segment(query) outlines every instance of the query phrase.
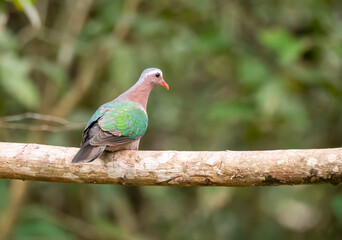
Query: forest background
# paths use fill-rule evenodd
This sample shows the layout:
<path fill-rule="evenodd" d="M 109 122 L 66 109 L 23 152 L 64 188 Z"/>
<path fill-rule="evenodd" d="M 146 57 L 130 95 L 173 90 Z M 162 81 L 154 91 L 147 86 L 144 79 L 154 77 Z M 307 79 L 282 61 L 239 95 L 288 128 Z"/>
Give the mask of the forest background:
<path fill-rule="evenodd" d="M 154 66 L 162 69 L 171 91 L 158 87 L 152 91 L 148 107 L 149 117 L 149 128 L 140 145 L 142 150 L 252 150 L 341 147 L 342 140 L 342 1 L 333 0 L 269 1 L 152 0 L 148 1 L 70 0 L 0 0 L 0 121 L 0 141 L 37 143 L 79 147 L 82 129 L 91 115 L 100 105 L 113 99 L 134 84 L 143 69 Z M 103 185 L 62 184 L 0 180 L 0 233 L 18 240 L 43 239 L 244 239 L 339 239 L 342 235 L 342 187 L 329 185 L 236 188 L 214 187 L 181 188 L 171 187 L 130 187 Z M 59 117 L 67 120 L 58 124 L 39 120 L 23 119 L 17 122 L 5 117 L 26 112 L 32 112 Z"/>

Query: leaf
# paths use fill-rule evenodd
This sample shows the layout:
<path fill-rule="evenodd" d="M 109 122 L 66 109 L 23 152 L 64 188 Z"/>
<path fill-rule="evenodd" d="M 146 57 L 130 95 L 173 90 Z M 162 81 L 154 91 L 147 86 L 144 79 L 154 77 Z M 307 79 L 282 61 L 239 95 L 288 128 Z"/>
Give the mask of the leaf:
<path fill-rule="evenodd" d="M 18 10 L 23 10 L 24 8 L 24 6 L 23 5 L 27 3 L 25 2 L 31 3 L 31 4 L 35 2 L 35 0 L 10 0 L 10 2 L 12 2 Z"/>
<path fill-rule="evenodd" d="M 34 28 L 39 29 L 41 26 L 41 22 L 40 17 L 38 11 L 34 5 L 35 0 L 11 0 L 18 10 L 24 11 L 31 23 Z"/>
<path fill-rule="evenodd" d="M 252 57 L 248 58 L 243 58 L 240 62 L 237 67 L 237 69 L 240 79 L 242 83 L 249 87 L 256 87 L 263 83 L 264 82 L 269 80 L 270 76 L 271 75 L 269 70 L 265 64 L 264 65 L 262 61 Z"/>
<path fill-rule="evenodd" d="M 29 66 L 27 62 L 18 58 L 13 55 L 4 55 L 0 60 L 0 85 L 4 90 L 6 92 L 24 106 L 30 109 L 37 109 L 39 101 L 39 96 L 38 91 L 36 87 L 31 80 L 29 76 Z"/>
<path fill-rule="evenodd" d="M 288 64 L 292 63 L 297 60 L 303 50 L 304 46 L 302 42 L 296 39 L 289 33 L 282 29 L 266 29 L 268 30 L 261 31 L 258 36 L 261 43 L 267 48 L 276 53 L 281 63 Z"/>
<path fill-rule="evenodd" d="M 256 95 L 256 101 L 261 112 L 269 116 L 274 114 L 278 112 L 281 104 L 285 96 L 285 92 L 284 87 L 281 81 L 282 80 L 275 78 L 277 79 L 274 79 L 268 83 L 263 85 L 258 91 Z"/>

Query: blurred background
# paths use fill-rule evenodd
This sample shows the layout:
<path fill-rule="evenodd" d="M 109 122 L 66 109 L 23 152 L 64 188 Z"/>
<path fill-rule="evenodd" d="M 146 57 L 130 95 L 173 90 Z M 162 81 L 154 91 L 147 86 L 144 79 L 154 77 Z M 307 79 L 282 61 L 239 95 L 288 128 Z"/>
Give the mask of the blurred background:
<path fill-rule="evenodd" d="M 179 0 L 119 1 L 99 0 L 0 0 L 0 141 L 36 143 L 78 147 L 84 125 L 92 114 L 100 105 L 113 99 L 136 82 L 142 70 L 149 67 L 161 68 L 170 87 L 170 92 L 160 87 L 152 91 L 148 107 L 149 117 L 149 128 L 140 145 L 141 150 L 251 150 L 340 147 L 342 142 L 342 1 L 334 0 L 269 1 Z M 274 187 L 231 188 L 217 187 L 180 188 L 172 187 L 129 187 L 102 185 L 62 184 L 0 180 L 0 239 L 32 240 L 37 239 L 185 239 L 342 239 L 342 187 L 329 185 Z M 55 117 L 49 120 L 26 118 L 29 111 Z"/>

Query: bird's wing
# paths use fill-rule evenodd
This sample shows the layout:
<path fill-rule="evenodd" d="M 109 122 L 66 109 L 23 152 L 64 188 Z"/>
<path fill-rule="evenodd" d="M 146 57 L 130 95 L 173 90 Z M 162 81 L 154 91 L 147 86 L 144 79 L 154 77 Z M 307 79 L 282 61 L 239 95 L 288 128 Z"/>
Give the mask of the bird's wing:
<path fill-rule="evenodd" d="M 105 113 L 106 112 L 110 110 L 110 105 L 111 101 L 100 106 L 91 117 L 87 123 L 85 128 L 83 132 L 81 146 L 83 146 L 85 142 L 86 142 L 93 137 L 96 132 L 94 130 L 98 129 L 99 128 L 94 125 L 97 125 L 98 119 L 104 115 Z"/>
<path fill-rule="evenodd" d="M 146 131 L 148 123 L 148 119 L 147 115 L 145 111 L 140 104 L 127 100 L 121 101 L 114 101 L 109 103 L 105 106 L 106 110 L 104 111 L 103 115 L 96 119 L 94 123 L 94 119 L 92 124 L 98 125 L 98 129 L 91 130 L 90 136 L 89 143 L 94 146 L 106 145 L 110 146 L 114 146 L 130 142 L 138 139 L 143 136 Z"/>

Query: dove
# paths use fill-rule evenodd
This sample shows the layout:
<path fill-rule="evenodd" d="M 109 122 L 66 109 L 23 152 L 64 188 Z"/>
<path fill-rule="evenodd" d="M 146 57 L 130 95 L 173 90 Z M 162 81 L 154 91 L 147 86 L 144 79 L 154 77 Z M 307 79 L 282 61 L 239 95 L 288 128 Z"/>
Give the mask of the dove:
<path fill-rule="evenodd" d="M 81 147 L 77 153 L 72 159 L 72 163 L 90 162 L 96 159 L 106 150 L 110 151 L 129 150 L 138 150 L 141 137 L 145 134 L 148 124 L 148 117 L 146 109 L 150 92 L 155 86 L 162 85 L 169 91 L 169 87 L 163 78 L 163 74 L 161 70 L 157 68 L 149 68 L 144 70 L 136 83 L 129 89 L 113 100 L 100 106 L 92 116 L 86 125 L 82 136 Z"/>

